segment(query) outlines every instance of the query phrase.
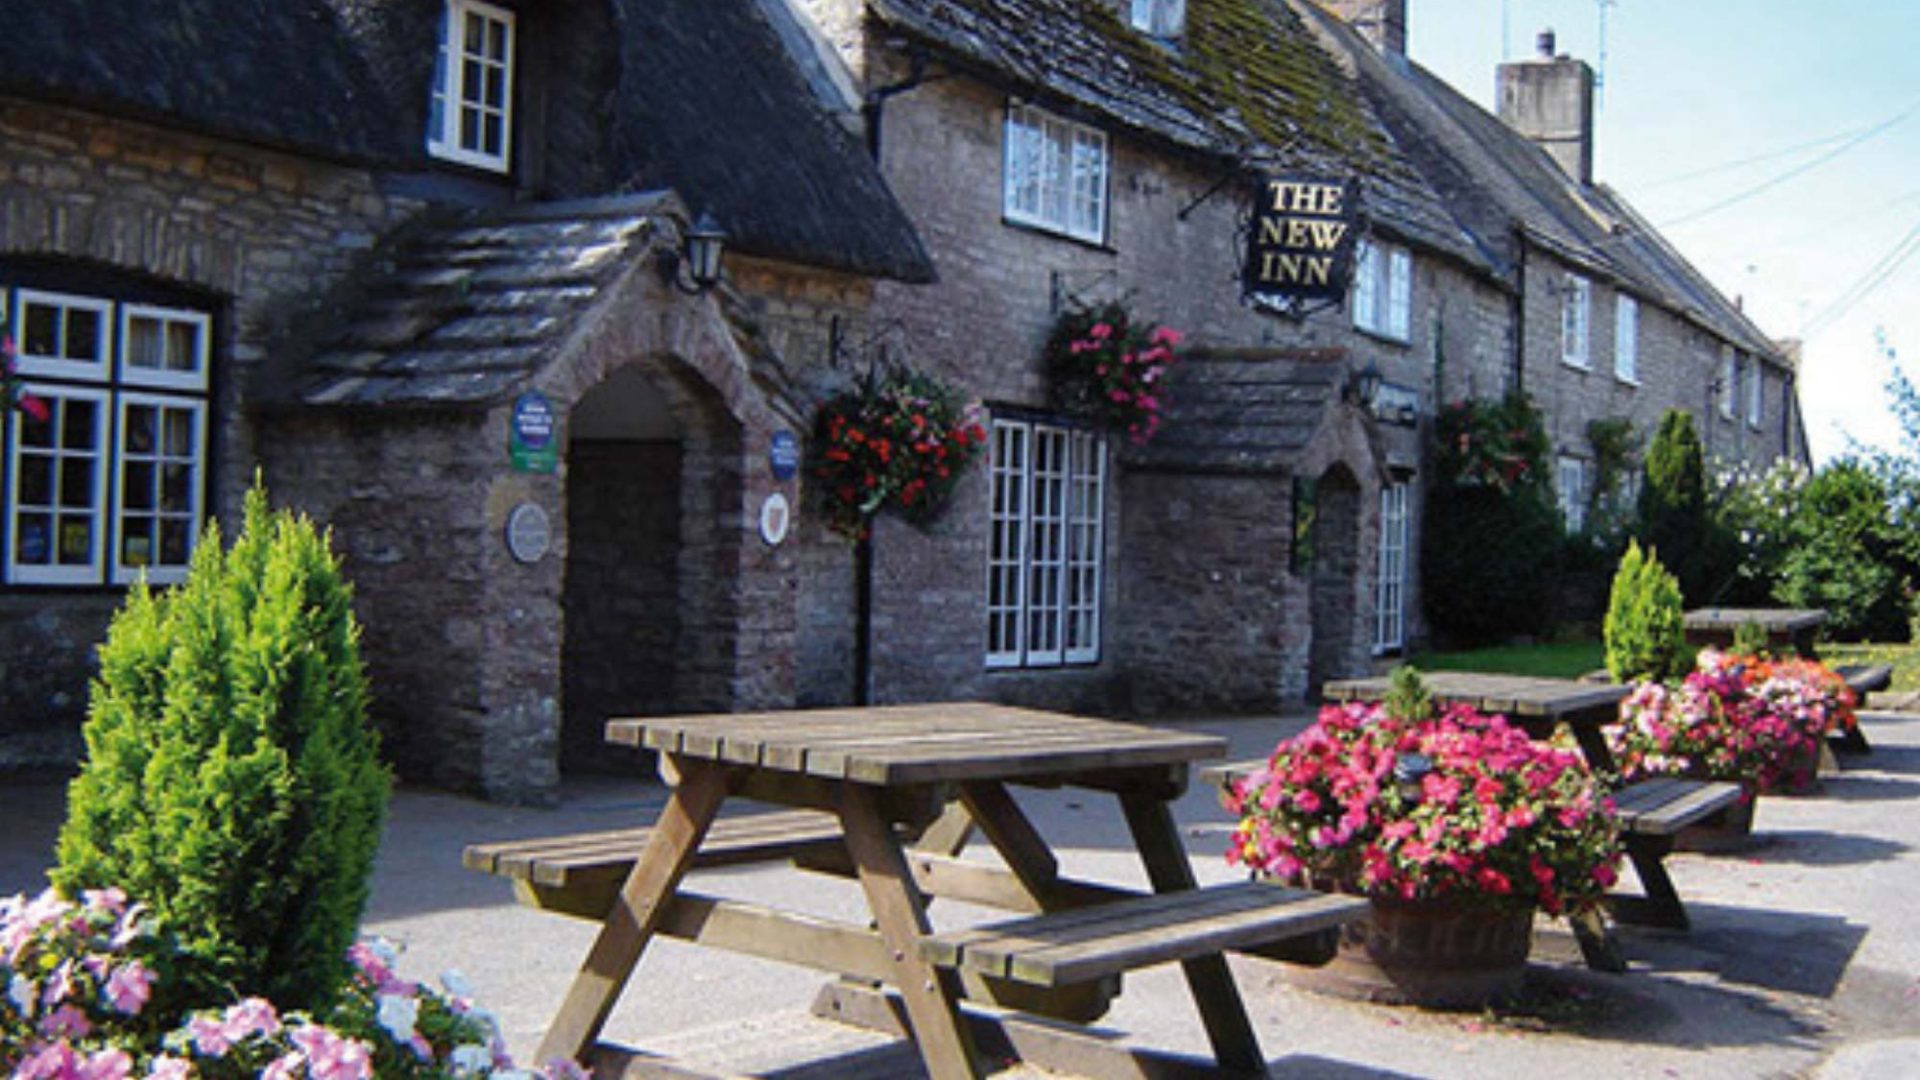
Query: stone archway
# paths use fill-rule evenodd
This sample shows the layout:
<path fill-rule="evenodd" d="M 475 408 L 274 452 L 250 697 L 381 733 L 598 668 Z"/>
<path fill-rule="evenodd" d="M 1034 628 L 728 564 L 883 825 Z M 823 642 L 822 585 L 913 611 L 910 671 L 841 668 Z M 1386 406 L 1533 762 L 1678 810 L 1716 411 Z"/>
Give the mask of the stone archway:
<path fill-rule="evenodd" d="M 561 594 L 563 715 L 560 745 L 562 769 L 588 772 L 631 765 L 602 742 L 608 717 L 728 708 L 727 671 L 714 658 L 729 655 L 736 624 L 729 581 L 716 572 L 734 560 L 739 536 L 720 528 L 723 508 L 740 502 L 739 472 L 721 464 L 739 457 L 740 427 L 703 383 L 668 358 L 655 358 L 614 371 L 575 402 L 567 424 L 565 506 L 568 542 Z"/>
<path fill-rule="evenodd" d="M 1343 464 L 1335 464 L 1322 473 L 1315 483 L 1315 515 L 1312 533 L 1313 560 L 1309 587 L 1312 634 L 1308 676 L 1309 696 L 1318 699 L 1320 687 L 1327 681 L 1358 674 L 1361 652 L 1360 628 L 1364 623 L 1359 609 L 1362 539 L 1362 488 L 1352 471 Z"/>

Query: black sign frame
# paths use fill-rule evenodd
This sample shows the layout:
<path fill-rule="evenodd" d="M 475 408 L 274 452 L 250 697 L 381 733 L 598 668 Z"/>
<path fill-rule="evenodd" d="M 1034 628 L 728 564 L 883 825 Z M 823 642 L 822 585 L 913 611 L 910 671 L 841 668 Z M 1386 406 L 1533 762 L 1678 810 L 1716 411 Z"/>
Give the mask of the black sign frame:
<path fill-rule="evenodd" d="M 1283 313 L 1302 315 L 1308 303 L 1330 306 L 1344 305 L 1351 279 L 1361 227 L 1359 179 L 1352 177 L 1337 179 L 1292 173 L 1260 175 L 1256 185 L 1246 235 L 1242 274 L 1243 299 Z"/>

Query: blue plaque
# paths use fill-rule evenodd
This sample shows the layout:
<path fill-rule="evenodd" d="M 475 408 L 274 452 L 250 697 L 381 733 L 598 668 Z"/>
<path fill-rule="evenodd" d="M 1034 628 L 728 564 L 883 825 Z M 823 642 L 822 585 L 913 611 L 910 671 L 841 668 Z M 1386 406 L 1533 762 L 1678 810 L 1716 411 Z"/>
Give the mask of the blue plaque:
<path fill-rule="evenodd" d="M 798 439 L 791 431 L 779 430 L 772 433 L 769 454 L 769 460 L 772 473 L 776 480 L 784 481 L 792 479 L 797 473 L 800 461 L 800 451 Z"/>

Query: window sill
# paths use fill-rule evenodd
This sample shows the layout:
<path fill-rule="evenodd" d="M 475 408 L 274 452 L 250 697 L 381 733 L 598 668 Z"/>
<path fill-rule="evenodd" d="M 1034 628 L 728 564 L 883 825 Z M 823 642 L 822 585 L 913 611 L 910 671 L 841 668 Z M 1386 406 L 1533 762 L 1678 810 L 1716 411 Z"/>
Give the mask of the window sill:
<path fill-rule="evenodd" d="M 1093 240 L 1050 226 L 1009 217 L 1002 215 L 1002 225 L 1019 231 L 1070 243 L 1084 248 L 1109 254 L 1117 254 L 1117 250 L 1104 240 Z"/>
<path fill-rule="evenodd" d="M 1560 361 L 1563 367 L 1581 372 L 1585 374 L 1592 374 L 1593 368 L 1589 362 L 1579 361 L 1563 356 Z"/>
<path fill-rule="evenodd" d="M 1355 324 L 1352 328 L 1355 332 L 1371 340 L 1409 350 L 1412 346 L 1411 337 L 1399 337 L 1387 331 L 1378 330 Z"/>
<path fill-rule="evenodd" d="M 1632 377 L 1622 376 L 1617 373 L 1615 375 L 1615 382 L 1619 385 L 1634 389 L 1638 389 L 1642 387 L 1642 383 L 1639 379 Z"/>
<path fill-rule="evenodd" d="M 986 664 L 984 670 L 988 676 L 1034 675 L 1055 672 L 1083 672 L 1098 668 L 1102 663 L 1100 659 L 1067 661 L 1047 664 Z"/>

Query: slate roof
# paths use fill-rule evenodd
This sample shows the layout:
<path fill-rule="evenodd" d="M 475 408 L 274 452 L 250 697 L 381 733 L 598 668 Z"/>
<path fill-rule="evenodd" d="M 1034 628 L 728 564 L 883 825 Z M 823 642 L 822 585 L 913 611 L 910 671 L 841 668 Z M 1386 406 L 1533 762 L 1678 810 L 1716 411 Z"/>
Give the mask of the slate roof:
<path fill-rule="evenodd" d="M 1058 110 L 1106 126 L 1116 125 L 1238 169 L 1279 166 L 1361 174 L 1366 211 L 1373 220 L 1406 240 L 1480 267 L 1486 261 L 1426 180 L 1405 158 L 1348 76 L 1316 45 L 1304 22 L 1280 0 L 1186 0 L 1186 31 L 1177 46 L 1158 42 L 1134 30 L 1106 0 L 868 0 L 868 10 L 890 31 L 939 53 L 949 64 Z"/>
<path fill-rule="evenodd" d="M 362 295 L 341 305 L 336 324 L 322 331 L 308 358 L 290 378 L 254 388 L 256 401 L 279 405 L 446 407 L 486 405 L 506 400 L 525 384 L 594 309 L 600 289 L 641 259 L 658 234 L 661 215 L 678 207 L 670 195 L 655 193 L 587 203 L 541 204 L 455 212 L 390 238 L 375 254 L 379 272 L 357 284 Z"/>
<path fill-rule="evenodd" d="M 1342 21 L 1305 0 L 1289 0 L 1351 69 L 1394 138 L 1446 199 L 1447 205 L 1489 258 L 1497 274 L 1517 284 L 1523 241 L 1626 288 L 1646 301 L 1673 310 L 1748 351 L 1781 362 L 1778 348 L 1615 192 L 1601 185 L 1583 185 L 1566 175 L 1544 150 L 1403 54 L 1379 52 Z"/>
<path fill-rule="evenodd" d="M 1343 350 L 1287 350 L 1188 351 L 1167 373 L 1165 428 L 1148 444 L 1125 450 L 1129 465 L 1221 473 L 1264 473 L 1289 471 L 1325 421 L 1330 407 L 1336 403 L 1345 368 Z"/>
<path fill-rule="evenodd" d="M 322 0 L 59 0 L 11 0 L 0 13 L 0 92 L 136 116 L 207 133 L 345 161 L 392 160 L 407 155 L 413 133 L 394 127 L 382 85 Z"/>

